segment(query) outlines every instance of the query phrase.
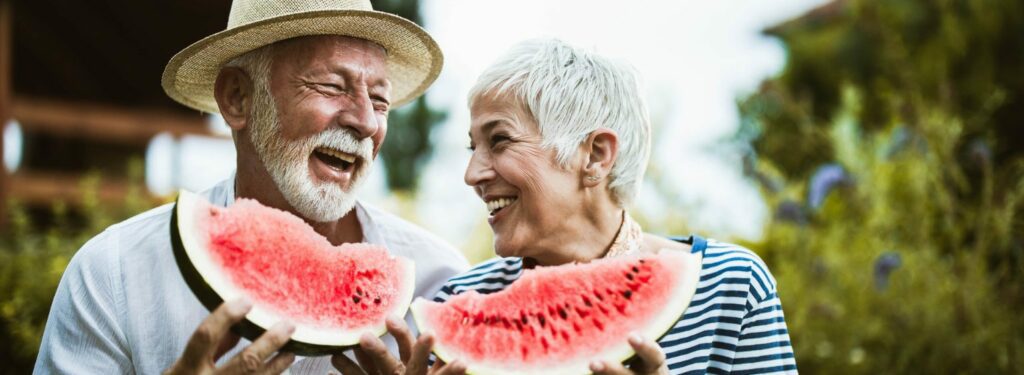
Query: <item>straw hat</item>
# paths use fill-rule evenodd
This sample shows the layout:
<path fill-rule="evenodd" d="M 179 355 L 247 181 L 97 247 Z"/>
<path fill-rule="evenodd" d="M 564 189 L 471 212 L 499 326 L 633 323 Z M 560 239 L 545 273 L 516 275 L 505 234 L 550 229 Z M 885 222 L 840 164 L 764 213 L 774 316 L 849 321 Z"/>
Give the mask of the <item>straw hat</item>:
<path fill-rule="evenodd" d="M 162 87 L 171 98 L 185 105 L 205 112 L 216 113 L 218 109 L 214 97 L 214 83 L 221 67 L 235 57 L 269 44 L 294 37 L 312 35 L 345 35 L 375 42 L 386 49 L 389 76 L 392 86 L 393 108 L 402 105 L 421 95 L 437 77 L 443 64 L 443 56 L 435 41 L 421 28 L 410 21 L 392 14 L 372 10 L 369 0 L 234 0 L 230 12 L 227 28 L 203 39 L 182 50 L 169 61 L 162 76 Z"/>

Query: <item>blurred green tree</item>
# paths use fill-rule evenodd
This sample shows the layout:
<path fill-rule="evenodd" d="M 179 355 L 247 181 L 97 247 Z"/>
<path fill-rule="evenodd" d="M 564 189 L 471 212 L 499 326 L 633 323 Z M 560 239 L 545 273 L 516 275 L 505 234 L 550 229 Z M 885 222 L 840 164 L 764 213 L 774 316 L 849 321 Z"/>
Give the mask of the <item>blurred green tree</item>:
<path fill-rule="evenodd" d="M 100 201 L 98 191 L 101 176 L 95 173 L 82 180 L 80 187 L 81 195 L 78 205 L 72 208 L 65 202 L 57 201 L 52 206 L 52 224 L 40 227 L 17 202 L 11 202 L 8 225 L 0 234 L 0 362 L 5 363 L 0 373 L 21 374 L 31 373 L 33 367 L 52 300 L 63 272 L 74 253 L 90 238 L 114 223 L 151 207 L 154 202 L 144 194 L 141 159 L 128 162 L 129 187 L 123 201 L 116 204 Z"/>
<path fill-rule="evenodd" d="M 445 112 L 430 107 L 424 95 L 402 108 L 392 111 L 389 116 L 387 140 L 383 145 L 380 152 L 386 169 L 386 177 L 389 189 L 393 191 L 414 192 L 418 185 L 418 179 L 424 164 L 432 153 L 431 130 L 445 118 Z M 374 9 L 385 12 L 396 14 L 422 25 L 419 0 L 372 0 Z"/>
<path fill-rule="evenodd" d="M 757 249 L 777 275 L 799 367 L 810 373 L 1024 373 L 1024 319 L 1017 311 L 1024 307 L 1024 109 L 1024 4 L 1018 0 L 896 0 L 892 1 L 838 0 L 766 31 L 782 40 L 788 51 L 788 63 L 780 76 L 765 81 L 756 93 L 740 101 L 741 123 L 736 139 L 751 146 L 745 167 L 776 211 L 761 242 L 749 245 Z"/>

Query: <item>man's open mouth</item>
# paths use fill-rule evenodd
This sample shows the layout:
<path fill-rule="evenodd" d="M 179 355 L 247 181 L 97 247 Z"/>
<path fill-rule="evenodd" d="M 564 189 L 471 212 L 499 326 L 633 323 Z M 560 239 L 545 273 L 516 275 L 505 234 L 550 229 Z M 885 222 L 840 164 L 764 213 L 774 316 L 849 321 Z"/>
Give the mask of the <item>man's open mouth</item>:
<path fill-rule="evenodd" d="M 357 160 L 357 156 L 339 151 L 331 148 L 320 147 L 313 150 L 313 155 L 322 162 L 331 167 L 340 171 L 348 171 L 352 169 Z"/>

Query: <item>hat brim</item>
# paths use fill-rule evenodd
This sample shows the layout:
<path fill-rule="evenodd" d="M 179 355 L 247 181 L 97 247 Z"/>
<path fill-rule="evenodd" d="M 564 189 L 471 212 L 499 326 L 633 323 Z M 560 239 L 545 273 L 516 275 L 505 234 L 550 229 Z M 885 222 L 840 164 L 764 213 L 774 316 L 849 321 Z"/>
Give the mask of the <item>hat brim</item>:
<path fill-rule="evenodd" d="M 392 107 L 398 107 L 411 101 L 423 93 L 438 76 L 443 64 L 443 56 L 436 42 L 421 28 L 414 23 L 403 18 L 385 12 L 357 10 L 330 10 L 291 14 L 259 21 L 229 29 L 209 36 L 189 46 L 174 56 L 169 62 L 162 75 L 162 86 L 169 97 L 185 105 L 204 112 L 217 113 L 218 108 L 214 98 L 214 83 L 221 68 L 225 63 L 242 54 L 275 42 L 301 36 L 320 35 L 343 35 L 372 41 L 382 46 L 387 52 L 388 73 L 392 88 Z"/>

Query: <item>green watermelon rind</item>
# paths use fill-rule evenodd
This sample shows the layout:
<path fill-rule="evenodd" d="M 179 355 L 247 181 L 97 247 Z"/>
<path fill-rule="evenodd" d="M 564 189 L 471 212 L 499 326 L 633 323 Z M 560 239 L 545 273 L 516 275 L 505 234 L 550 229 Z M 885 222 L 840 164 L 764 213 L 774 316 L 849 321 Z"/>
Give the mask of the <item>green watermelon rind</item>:
<path fill-rule="evenodd" d="M 220 273 L 213 270 L 212 260 L 199 239 L 189 235 L 197 232 L 193 209 L 200 206 L 206 200 L 197 194 L 182 190 L 179 195 L 172 210 L 170 234 L 175 260 L 188 287 L 192 290 L 203 306 L 212 311 L 221 305 L 224 301 L 242 297 L 243 293 L 235 288 L 229 287 L 230 283 Z M 337 330 L 327 331 L 322 328 L 315 328 L 298 325 L 290 341 L 280 350 L 304 356 L 317 356 L 337 354 L 357 345 L 362 334 L 369 332 L 377 336 L 383 336 L 388 331 L 382 318 L 379 323 L 345 332 Z M 233 332 L 253 342 L 281 318 L 256 304 L 241 322 L 231 327 Z M 411 260 L 396 255 L 402 275 L 406 276 L 404 288 L 399 291 L 398 305 L 391 312 L 396 316 L 405 314 L 411 302 L 414 290 L 414 276 L 415 268 Z"/>
<path fill-rule="evenodd" d="M 688 307 L 695 294 L 701 270 L 701 254 L 686 254 L 679 252 L 679 256 L 691 258 L 683 262 L 683 268 L 678 270 L 683 276 L 673 291 L 673 296 L 669 298 L 669 304 L 662 309 L 647 326 L 637 331 L 645 340 L 658 341 L 671 330 Z M 524 368 L 522 364 L 510 364 L 506 366 L 484 363 L 471 363 L 463 359 L 459 359 L 467 366 L 467 374 L 482 375 L 505 375 L 528 373 L 541 375 L 554 374 L 590 374 L 590 362 L 597 360 L 624 363 L 637 355 L 624 336 L 621 342 L 600 353 L 576 361 L 555 366 L 546 365 L 542 368 Z M 429 305 L 438 303 L 417 297 L 410 306 L 414 321 L 422 333 L 435 333 L 426 318 L 426 309 Z M 456 358 L 455 354 L 436 341 L 432 351 L 441 361 L 448 362 Z M 676 253 L 675 250 L 662 250 Z"/>

